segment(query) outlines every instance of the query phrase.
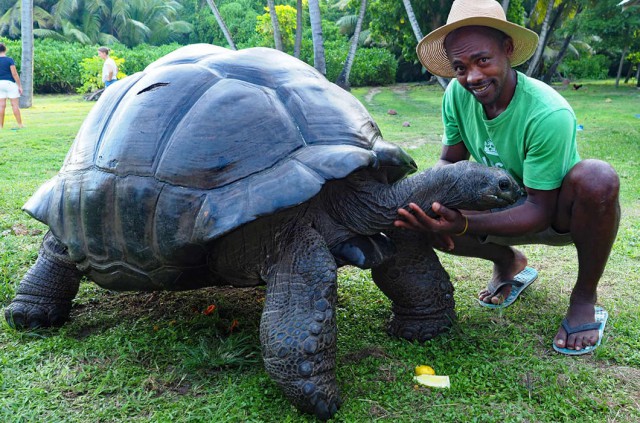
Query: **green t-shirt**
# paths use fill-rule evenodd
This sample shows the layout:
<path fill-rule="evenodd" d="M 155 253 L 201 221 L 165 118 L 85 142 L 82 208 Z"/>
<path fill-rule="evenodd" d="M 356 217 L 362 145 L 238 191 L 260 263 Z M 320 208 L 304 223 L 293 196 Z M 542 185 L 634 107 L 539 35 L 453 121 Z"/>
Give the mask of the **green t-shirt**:
<path fill-rule="evenodd" d="M 580 159 L 577 151 L 576 136 L 576 120 L 574 112 L 566 100 L 552 88 L 546 84 L 518 72 L 516 89 L 512 100 L 506 109 L 496 118 L 488 120 L 480 103 L 455 80 L 450 83 L 443 98 L 442 113 L 445 130 L 442 141 L 446 145 L 454 145 L 462 141 L 474 159 L 489 166 L 504 168 L 523 186 L 540 190 L 551 190 L 560 187 L 564 177 L 568 172 Z"/>

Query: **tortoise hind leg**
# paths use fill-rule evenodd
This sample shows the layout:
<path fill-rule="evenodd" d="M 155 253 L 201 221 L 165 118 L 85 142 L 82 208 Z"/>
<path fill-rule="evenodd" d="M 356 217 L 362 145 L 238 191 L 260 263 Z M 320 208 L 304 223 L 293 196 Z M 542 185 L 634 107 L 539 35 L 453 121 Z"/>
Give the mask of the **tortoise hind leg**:
<path fill-rule="evenodd" d="M 414 341 L 424 342 L 449 329 L 456 317 L 454 308 L 453 287 L 448 274 L 444 269 L 426 237 L 418 232 L 395 230 L 387 234 L 393 239 L 398 251 L 393 257 L 381 265 L 372 269 L 372 276 L 375 283 L 392 302 L 392 318 L 387 329 L 390 335 Z"/>
<path fill-rule="evenodd" d="M 36 263 L 28 271 L 18 286 L 15 297 L 5 311 L 5 317 L 9 325 L 17 329 L 31 329 L 41 327 L 61 326 L 68 320 L 71 308 L 71 303 L 78 291 L 81 274 L 77 269 L 74 263 L 70 261 L 65 247 L 50 232 L 45 235 Z"/>
<path fill-rule="evenodd" d="M 280 243 L 282 250 L 264 277 L 267 284 L 267 294 L 261 322 L 260 332 L 265 368 L 270 375 L 281 387 L 286 395 L 301 411 L 314 414 L 322 420 L 327 420 L 337 412 L 340 402 L 335 373 L 337 327 L 335 309 L 337 299 L 336 264 L 324 241 L 316 231 L 307 226 L 292 231 L 289 238 Z"/>

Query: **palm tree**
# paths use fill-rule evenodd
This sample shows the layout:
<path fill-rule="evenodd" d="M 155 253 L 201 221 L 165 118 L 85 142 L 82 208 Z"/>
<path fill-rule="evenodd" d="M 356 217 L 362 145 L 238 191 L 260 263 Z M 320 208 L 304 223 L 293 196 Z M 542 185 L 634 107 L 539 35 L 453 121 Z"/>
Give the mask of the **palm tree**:
<path fill-rule="evenodd" d="M 216 20 L 222 31 L 229 45 L 232 50 L 237 50 L 237 48 L 230 33 L 228 28 L 218 10 L 218 9 L 213 0 L 207 0 L 207 1 L 214 15 Z"/>
<path fill-rule="evenodd" d="M 294 50 L 294 57 L 299 58 L 301 51 L 302 34 L 303 24 L 303 7 L 302 0 L 297 0 L 296 5 L 296 28 Z"/>
<path fill-rule="evenodd" d="M 20 108 L 31 108 L 33 93 L 33 61 L 34 57 L 33 20 L 33 0 L 22 0 L 21 11 L 22 18 L 21 29 L 22 48 L 20 76 L 23 92 L 20 98 Z"/>
<path fill-rule="evenodd" d="M 406 11 L 415 36 L 418 42 L 423 38 L 423 35 L 420 28 L 414 13 L 410 0 L 402 0 Z M 444 90 L 447 86 L 449 81 L 446 79 L 439 76 L 435 76 L 437 80 Z"/>
<path fill-rule="evenodd" d="M 110 44 L 119 41 L 131 46 L 143 43 L 160 44 L 175 40 L 193 30 L 191 24 L 177 20 L 182 4 L 176 0 L 36 0 L 33 10 L 34 36 L 47 37 L 92 44 Z M 19 34 L 15 32 L 19 27 L 16 19 L 22 0 L 18 0 L 0 19 L 0 32 L 16 38 Z"/>
<path fill-rule="evenodd" d="M 309 5 L 310 23 L 312 31 L 312 36 L 314 55 L 314 67 L 325 76 L 326 74 L 326 62 L 324 52 L 323 38 L 321 22 L 321 15 L 318 0 L 309 0 Z"/>
<path fill-rule="evenodd" d="M 275 48 L 280 51 L 283 51 L 283 44 L 278 22 L 277 13 L 274 0 L 267 0 L 270 15 L 273 28 Z"/>
<path fill-rule="evenodd" d="M 567 32 L 567 34 L 558 52 L 555 56 L 555 58 L 542 79 L 545 82 L 550 84 L 556 72 L 558 67 L 571 47 L 571 43 L 577 30 L 575 23 L 579 22 L 578 17 L 583 10 L 583 5 L 579 3 L 575 12 L 571 17 L 570 22 L 571 27 Z"/>
<path fill-rule="evenodd" d="M 506 16 L 509 6 L 510 0 L 502 0 L 502 7 L 504 11 L 504 12 Z"/>
<path fill-rule="evenodd" d="M 546 13 L 544 19 L 538 43 L 538 46 L 534 55 L 529 64 L 529 66 L 526 72 L 526 76 L 531 76 L 538 66 L 543 52 L 545 47 L 550 26 L 552 11 L 555 1 L 556 0 L 548 0 L 546 9 Z"/>
<path fill-rule="evenodd" d="M 367 6 L 367 0 L 361 0 L 360 8 L 353 35 L 352 34 L 351 45 L 344 66 L 336 81 L 337 85 L 348 91 L 350 86 L 349 81 L 349 74 L 355 58 L 361 30 Z"/>

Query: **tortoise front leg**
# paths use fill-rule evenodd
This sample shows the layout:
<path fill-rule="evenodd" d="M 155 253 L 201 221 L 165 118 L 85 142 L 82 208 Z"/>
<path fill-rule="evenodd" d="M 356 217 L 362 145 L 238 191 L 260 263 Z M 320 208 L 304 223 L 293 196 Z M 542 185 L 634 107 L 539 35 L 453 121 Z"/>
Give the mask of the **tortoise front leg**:
<path fill-rule="evenodd" d="M 15 297 L 5 310 L 5 317 L 9 325 L 17 329 L 30 329 L 41 327 L 61 326 L 68 320 L 71 308 L 71 303 L 78 291 L 81 274 L 77 269 L 74 263 L 70 261 L 65 246 L 58 241 L 49 231 L 45 236 L 36 262 L 28 271 L 18 286 Z"/>
<path fill-rule="evenodd" d="M 453 287 L 448 274 L 443 268 L 428 239 L 423 235 L 416 232 L 401 230 L 392 230 L 387 233 L 397 246 L 397 253 L 380 266 L 372 269 L 372 277 L 375 283 L 392 302 L 392 318 L 387 329 L 390 335 L 420 342 L 424 342 L 449 329 L 455 317 Z"/>
<path fill-rule="evenodd" d="M 295 229 L 281 244 L 282 249 L 264 277 L 267 283 L 266 300 L 261 322 L 260 335 L 265 366 L 268 373 L 282 388 L 285 394 L 301 411 L 311 413 L 324 420 L 331 418 L 336 412 L 340 404 L 339 394 L 335 377 L 336 340 L 337 330 L 335 307 L 337 299 L 336 264 L 324 241 L 316 231 L 308 227 Z"/>

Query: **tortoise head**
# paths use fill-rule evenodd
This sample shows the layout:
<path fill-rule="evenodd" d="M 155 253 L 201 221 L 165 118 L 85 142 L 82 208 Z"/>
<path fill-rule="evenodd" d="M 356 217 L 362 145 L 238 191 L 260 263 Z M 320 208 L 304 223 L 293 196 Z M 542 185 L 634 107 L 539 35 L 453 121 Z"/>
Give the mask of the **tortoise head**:
<path fill-rule="evenodd" d="M 522 195 L 522 191 L 516 180 L 503 169 L 488 167 L 474 162 L 462 161 L 434 169 L 436 178 L 441 181 L 441 186 L 446 187 L 446 191 L 442 191 L 438 199 L 443 205 L 452 208 L 470 210 L 485 210 L 504 207 L 514 203 Z"/>

